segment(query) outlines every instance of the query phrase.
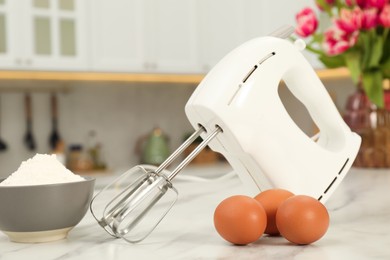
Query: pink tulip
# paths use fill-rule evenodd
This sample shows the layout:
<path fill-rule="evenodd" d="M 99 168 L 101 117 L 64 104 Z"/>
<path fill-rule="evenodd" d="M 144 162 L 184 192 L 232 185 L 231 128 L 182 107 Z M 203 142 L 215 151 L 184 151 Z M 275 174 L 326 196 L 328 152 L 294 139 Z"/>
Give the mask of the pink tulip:
<path fill-rule="evenodd" d="M 323 43 L 323 47 L 326 53 L 330 56 L 334 56 L 343 53 L 356 44 L 358 38 L 359 32 L 360 31 L 356 31 L 350 34 L 346 33 L 345 31 L 341 30 L 336 26 L 332 26 L 334 27 L 331 27 L 324 33 L 325 39 Z"/>
<path fill-rule="evenodd" d="M 364 10 L 363 11 L 362 28 L 365 29 L 370 29 L 376 27 L 378 23 L 378 10 L 375 8 L 369 8 Z"/>
<path fill-rule="evenodd" d="M 374 7 L 380 9 L 384 7 L 387 2 L 388 4 L 389 0 L 345 0 L 345 4 L 350 7 L 357 5 L 361 8 L 363 8 Z"/>
<path fill-rule="evenodd" d="M 357 31 L 353 33 L 349 35 L 348 35 L 347 39 L 348 38 L 349 47 L 352 47 L 357 43 L 359 35 L 359 31 Z"/>
<path fill-rule="evenodd" d="M 376 8 L 381 9 L 384 7 L 387 2 L 387 0 L 367 0 L 366 3 L 366 7 L 372 7 Z"/>
<path fill-rule="evenodd" d="M 345 4 L 350 7 L 354 5 L 355 5 L 355 0 L 345 0 Z"/>
<path fill-rule="evenodd" d="M 345 0 L 346 5 L 350 7 L 352 7 L 356 5 L 357 5 L 362 8 L 366 7 L 367 5 L 367 1 L 369 0 Z"/>
<path fill-rule="evenodd" d="M 384 26 L 385 27 L 389 28 L 390 26 L 390 4 L 386 4 L 384 8 L 382 10 L 379 16 L 379 20 L 380 24 Z"/>
<path fill-rule="evenodd" d="M 367 5 L 368 0 L 355 0 L 358 6 L 362 8 L 366 7 Z"/>
<path fill-rule="evenodd" d="M 297 26 L 295 32 L 299 35 L 303 37 L 307 37 L 313 34 L 316 30 L 318 26 L 318 20 L 314 12 L 311 8 L 307 7 L 302 10 L 296 15 Z"/>
<path fill-rule="evenodd" d="M 343 53 L 349 49 L 349 46 L 347 42 L 343 41 L 340 41 L 333 45 L 324 44 L 326 45 L 324 47 L 326 52 L 329 56 L 334 56 Z"/>
<path fill-rule="evenodd" d="M 340 29 L 347 33 L 351 33 L 360 29 L 362 24 L 363 14 L 362 10 L 358 7 L 356 7 L 352 10 L 346 9 L 341 9 L 340 14 L 340 18 L 336 20 L 335 21 L 335 22 Z"/>

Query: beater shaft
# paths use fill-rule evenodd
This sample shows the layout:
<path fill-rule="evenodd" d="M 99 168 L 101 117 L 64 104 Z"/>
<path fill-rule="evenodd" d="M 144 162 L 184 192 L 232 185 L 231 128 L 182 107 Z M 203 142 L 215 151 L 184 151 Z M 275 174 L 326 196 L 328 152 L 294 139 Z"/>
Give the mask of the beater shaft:
<path fill-rule="evenodd" d="M 171 164 L 183 151 L 199 137 L 201 133 L 205 131 L 205 129 L 201 126 L 178 148 L 155 170 L 155 173 L 159 174 L 161 172 Z"/>
<path fill-rule="evenodd" d="M 199 154 L 218 133 L 222 132 L 222 129 L 218 126 L 216 126 L 216 129 L 201 142 L 185 159 L 175 168 L 167 178 L 170 181 L 185 167 Z"/>

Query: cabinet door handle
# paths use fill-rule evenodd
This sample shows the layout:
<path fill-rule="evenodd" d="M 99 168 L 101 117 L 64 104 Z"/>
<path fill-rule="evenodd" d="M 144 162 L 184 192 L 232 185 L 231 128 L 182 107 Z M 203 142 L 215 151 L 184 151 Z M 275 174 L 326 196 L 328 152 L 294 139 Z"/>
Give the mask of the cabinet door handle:
<path fill-rule="evenodd" d="M 21 65 L 22 63 L 22 62 L 21 58 L 16 58 L 15 61 L 16 66 L 17 65 Z"/>
<path fill-rule="evenodd" d="M 32 65 L 32 59 L 26 59 L 25 62 L 25 64 L 29 66 Z"/>

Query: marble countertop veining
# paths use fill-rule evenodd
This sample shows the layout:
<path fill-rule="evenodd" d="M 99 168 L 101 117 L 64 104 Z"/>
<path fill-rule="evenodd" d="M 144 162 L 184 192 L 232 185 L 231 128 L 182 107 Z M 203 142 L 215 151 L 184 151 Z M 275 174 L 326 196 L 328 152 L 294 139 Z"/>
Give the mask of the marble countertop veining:
<path fill-rule="evenodd" d="M 281 237 L 269 237 L 265 236 L 256 242 L 246 246 L 235 246 L 228 243 L 218 236 L 214 228 L 212 219 L 214 210 L 218 203 L 230 195 L 245 194 L 245 190 L 237 177 L 232 175 L 228 178 L 221 178 L 208 181 L 191 180 L 183 178 L 174 181 L 174 185 L 179 191 L 179 200 L 167 216 L 150 237 L 138 244 L 129 244 L 122 240 L 110 237 L 95 221 L 89 211 L 84 218 L 70 233 L 67 239 L 48 243 L 32 244 L 13 243 L 1 232 L 0 237 L 0 259 L 4 260 L 13 259 L 121 259 L 314 259 L 318 260 L 333 259 L 390 259 L 390 170 L 366 170 L 353 168 L 331 198 L 326 205 L 329 211 L 331 220 L 329 230 L 322 239 L 310 245 L 304 246 L 297 246 L 290 243 Z M 207 173 L 208 169 L 206 166 L 199 171 L 187 171 L 187 175 L 202 173 Z"/>

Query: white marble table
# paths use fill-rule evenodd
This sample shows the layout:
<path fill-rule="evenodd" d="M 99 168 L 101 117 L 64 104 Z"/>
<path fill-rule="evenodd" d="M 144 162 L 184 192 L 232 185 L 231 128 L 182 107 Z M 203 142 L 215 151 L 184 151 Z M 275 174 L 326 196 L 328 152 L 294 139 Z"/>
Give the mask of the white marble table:
<path fill-rule="evenodd" d="M 70 233 L 67 239 L 54 242 L 38 244 L 21 244 L 10 242 L 4 234 L 0 233 L 0 260 L 13 259 L 147 259 L 314 259 L 318 260 L 327 259 L 390 259 L 390 170 L 368 170 L 352 169 L 327 204 L 330 213 L 331 221 L 329 230 L 322 239 L 313 244 L 305 246 L 296 246 L 279 237 L 263 237 L 258 242 L 245 246 L 234 246 L 222 240 L 213 228 L 213 213 L 217 204 L 225 198 L 232 195 L 245 193 L 244 189 L 237 177 L 204 182 L 178 180 L 174 182 L 180 194 L 179 201 L 158 228 L 149 238 L 139 244 L 129 244 L 122 240 L 112 238 L 101 228 L 97 225 L 89 211 L 85 217 Z M 196 174 L 207 175 L 208 167 L 197 171 L 188 171 L 184 174 Z M 229 169 L 225 167 L 220 171 Z"/>

